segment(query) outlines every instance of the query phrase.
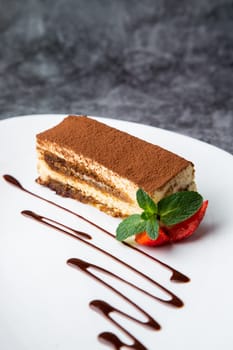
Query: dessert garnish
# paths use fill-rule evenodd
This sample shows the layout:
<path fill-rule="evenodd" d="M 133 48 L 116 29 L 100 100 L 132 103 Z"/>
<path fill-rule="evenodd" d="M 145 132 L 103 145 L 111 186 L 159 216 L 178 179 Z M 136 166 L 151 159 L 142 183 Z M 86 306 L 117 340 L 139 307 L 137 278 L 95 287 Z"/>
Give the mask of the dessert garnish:
<path fill-rule="evenodd" d="M 123 241 L 132 236 L 135 235 L 135 241 L 140 244 L 158 246 L 170 242 L 174 242 L 189 237 L 196 230 L 205 214 L 206 209 L 208 205 L 208 201 L 203 201 L 203 197 L 198 192 L 192 191 L 180 191 L 163 198 L 156 204 L 149 195 L 143 190 L 140 187 L 137 191 L 136 196 L 139 207 L 144 211 L 140 214 L 133 214 L 122 221 L 118 226 L 116 232 L 116 237 L 118 241 Z"/>

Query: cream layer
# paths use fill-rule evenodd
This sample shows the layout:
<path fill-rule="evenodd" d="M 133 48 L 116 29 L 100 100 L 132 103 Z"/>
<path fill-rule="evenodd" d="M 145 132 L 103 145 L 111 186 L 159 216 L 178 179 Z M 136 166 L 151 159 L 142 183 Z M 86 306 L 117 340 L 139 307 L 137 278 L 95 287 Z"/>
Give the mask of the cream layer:
<path fill-rule="evenodd" d="M 59 173 L 53 170 L 47 165 L 45 161 L 41 160 L 38 163 L 39 180 L 41 184 L 47 185 L 51 180 L 63 184 L 67 187 L 67 185 L 80 192 L 84 198 L 92 198 L 98 203 L 95 206 L 116 216 L 127 216 L 132 214 L 141 212 L 141 210 L 138 206 L 136 202 L 130 203 L 124 201 L 118 198 L 103 190 L 97 188 L 93 186 L 88 182 L 84 182 L 84 180 Z"/>
<path fill-rule="evenodd" d="M 68 185 L 81 192 L 83 197 L 93 197 L 97 202 L 113 211 L 119 212 L 121 216 L 127 216 L 132 214 L 141 212 L 141 210 L 138 206 L 136 200 L 136 192 L 138 188 L 137 184 L 135 184 L 92 160 L 76 154 L 69 150 L 64 148 L 60 149 L 54 144 L 50 144 L 41 142 L 37 144 L 38 160 L 38 172 L 40 177 L 40 181 L 46 183 L 50 178 L 65 185 Z M 156 203 L 165 196 L 180 190 L 196 190 L 196 186 L 194 182 L 194 170 L 191 163 L 161 188 L 156 190 L 150 194 Z M 92 172 L 96 174 L 98 178 L 103 180 L 103 183 L 99 181 L 96 181 L 91 177 L 85 174 L 77 174 L 77 177 L 73 176 L 68 176 L 52 169 L 44 160 L 44 152 L 49 152 L 59 158 L 74 164 L 79 164 L 82 168 Z M 119 193 L 126 194 L 130 201 L 127 202 L 108 192 L 108 188 L 112 188 Z"/>

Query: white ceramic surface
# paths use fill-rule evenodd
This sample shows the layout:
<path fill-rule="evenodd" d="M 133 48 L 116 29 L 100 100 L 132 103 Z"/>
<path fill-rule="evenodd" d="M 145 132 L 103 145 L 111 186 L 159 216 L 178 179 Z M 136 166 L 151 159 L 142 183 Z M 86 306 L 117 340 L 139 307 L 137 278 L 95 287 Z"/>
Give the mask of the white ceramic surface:
<path fill-rule="evenodd" d="M 127 341 L 126 336 L 104 318 L 89 307 L 89 301 L 96 299 L 102 299 L 143 319 L 116 295 L 78 270 L 69 267 L 65 262 L 74 256 L 108 268 L 160 295 L 161 293 L 123 266 L 77 241 L 21 215 L 22 210 L 29 209 L 64 223 L 72 227 L 91 233 L 94 237 L 94 242 L 157 280 L 178 295 L 186 303 L 182 309 L 175 309 L 161 304 L 133 290 L 127 286 L 117 285 L 129 296 L 148 311 L 163 326 L 159 332 L 152 331 L 128 321 L 120 320 L 149 349 L 165 350 L 170 349 L 188 350 L 205 349 L 220 349 L 229 350 L 233 348 L 233 280 L 232 276 L 233 260 L 233 214 L 232 207 L 233 185 L 233 156 L 210 145 L 182 135 L 148 126 L 108 119 L 100 119 L 104 122 L 173 151 L 195 163 L 198 188 L 203 197 L 209 200 L 209 207 L 204 221 L 193 237 L 186 241 L 176 245 L 147 250 L 150 254 L 175 267 L 190 277 L 192 282 L 184 284 L 173 283 L 169 281 L 170 273 L 162 267 L 110 238 L 76 217 L 30 196 L 7 183 L 3 178 L 3 174 L 10 174 L 17 178 L 26 188 L 54 201 L 83 215 L 109 230 L 114 232 L 119 220 L 110 217 L 90 206 L 60 197 L 35 183 L 36 171 L 35 135 L 62 120 L 64 115 L 35 115 L 8 119 L 0 122 L 0 348 L 4 350 L 52 350 L 103 349 L 108 347 L 98 341 L 97 335 L 104 331 L 111 331 Z"/>

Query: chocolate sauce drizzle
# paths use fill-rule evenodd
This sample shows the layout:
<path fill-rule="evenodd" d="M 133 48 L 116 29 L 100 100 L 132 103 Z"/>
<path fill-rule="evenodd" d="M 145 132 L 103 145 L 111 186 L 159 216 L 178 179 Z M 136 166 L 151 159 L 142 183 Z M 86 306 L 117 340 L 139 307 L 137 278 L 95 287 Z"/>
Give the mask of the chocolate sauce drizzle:
<path fill-rule="evenodd" d="M 89 304 L 91 308 L 92 308 L 96 311 L 102 314 L 111 322 L 117 327 L 121 330 L 133 340 L 133 344 L 130 345 L 123 342 L 114 334 L 111 332 L 102 332 L 102 333 L 98 335 L 98 339 L 103 342 L 108 344 L 113 345 L 116 350 L 120 350 L 123 346 L 125 347 L 134 349 L 139 350 L 147 350 L 147 348 L 133 335 L 129 332 L 111 317 L 111 313 L 116 312 L 136 322 L 138 322 L 138 320 L 136 320 L 127 314 L 116 308 L 112 306 L 104 301 L 100 300 L 94 300 Z"/>
<path fill-rule="evenodd" d="M 38 221 L 46 225 L 58 230 L 63 233 L 74 238 L 79 239 L 84 239 L 91 240 L 92 238 L 92 236 L 91 235 L 81 231 L 76 230 L 70 227 L 56 221 L 47 217 L 42 216 L 33 212 L 29 210 L 25 210 L 20 213 L 23 214 L 25 216 L 33 218 Z"/>
<path fill-rule="evenodd" d="M 154 280 L 144 274 L 125 262 L 89 241 L 92 237 L 88 234 L 75 230 L 56 221 L 37 214 L 29 210 L 25 210 L 21 212 L 24 216 L 29 217 L 39 222 L 57 230 L 71 237 L 76 239 L 101 252 L 124 265 L 126 267 L 137 273 L 142 277 L 147 279 L 151 282 L 170 295 L 171 299 L 167 300 L 162 299 L 152 294 L 136 285 L 106 269 L 94 264 L 76 258 L 72 258 L 67 261 L 67 264 L 81 270 L 118 295 L 135 308 L 146 317 L 147 321 L 143 322 L 132 316 L 120 310 L 101 300 L 94 300 L 89 303 L 90 307 L 96 311 L 100 312 L 103 315 L 111 322 L 126 334 L 134 342 L 130 345 L 123 342 L 114 334 L 110 332 L 104 332 L 98 335 L 100 341 L 113 345 L 116 350 L 120 350 L 123 346 L 137 350 L 146 350 L 147 348 L 131 333 L 119 323 L 110 316 L 114 312 L 119 314 L 141 325 L 154 330 L 159 330 L 161 327 L 159 323 L 149 314 L 142 308 L 118 290 L 88 270 L 93 269 L 112 277 L 124 283 L 150 297 L 161 302 L 175 307 L 179 307 L 183 306 L 183 302 L 177 296 Z"/>
<path fill-rule="evenodd" d="M 130 315 L 102 300 L 94 300 L 89 303 L 91 308 L 105 316 L 111 322 L 128 336 L 132 340 L 132 344 L 127 344 L 120 340 L 114 333 L 108 332 L 104 332 L 98 335 L 99 340 L 108 344 L 119 350 L 123 347 L 139 350 L 147 350 L 147 348 L 132 334 L 111 316 L 113 313 L 117 313 L 141 325 L 154 330 L 159 330 L 162 326 L 149 314 L 142 308 L 118 290 L 93 273 L 92 270 L 100 272 L 124 283 L 152 298 L 162 303 L 177 307 L 183 306 L 182 300 L 169 290 L 159 283 L 130 265 L 91 242 L 92 236 L 88 233 L 77 230 L 44 216 L 40 215 L 29 210 L 22 210 L 22 214 L 35 220 L 77 240 L 102 253 L 120 263 L 127 268 L 130 269 L 159 288 L 171 297 L 168 299 L 163 299 L 153 294 L 106 269 L 99 266 L 80 259 L 74 258 L 67 260 L 67 264 L 72 267 L 77 268 L 96 280 L 125 300 L 146 317 L 146 321 L 142 321 Z M 9 175 L 3 175 L 5 180 L 23 191 L 33 196 L 62 209 L 76 216 L 101 230 L 109 235 L 114 237 L 114 235 L 82 216 L 53 202 L 42 197 L 26 189 L 13 177 Z M 171 280 L 179 282 L 188 282 L 189 278 L 166 264 L 135 247 L 125 243 L 126 245 L 160 264 L 168 269 L 172 272 Z"/>
<path fill-rule="evenodd" d="M 90 275 L 96 279 L 105 286 L 113 291 L 120 296 L 129 303 L 146 317 L 147 321 L 143 322 L 133 317 L 119 309 L 114 307 L 108 303 L 102 300 L 94 300 L 89 303 L 90 307 L 96 311 L 102 314 L 111 322 L 120 329 L 133 340 L 133 344 L 129 345 L 121 341 L 115 334 L 108 332 L 104 332 L 99 334 L 98 338 L 102 341 L 107 342 L 115 346 L 115 349 L 120 349 L 123 345 L 134 349 L 138 349 L 142 350 L 146 349 L 144 345 L 136 339 L 134 335 L 126 330 L 122 325 L 111 317 L 112 312 L 117 313 L 141 325 L 154 330 L 160 330 L 160 325 L 144 310 L 131 300 L 110 285 L 91 273 L 87 268 L 93 267 L 97 268 L 103 272 L 106 272 L 106 270 L 82 260 L 74 258 L 67 260 L 67 263 L 73 267 L 79 268 L 86 273 Z M 108 273 L 115 277 L 115 275 L 108 271 Z"/>
<path fill-rule="evenodd" d="M 142 314 L 146 317 L 147 321 L 141 321 L 134 317 L 124 312 L 119 309 L 114 307 L 108 303 L 102 300 L 94 300 L 89 303 L 90 307 L 96 311 L 102 314 L 111 322 L 129 336 L 133 341 L 133 345 L 128 345 L 120 341 L 121 340 L 112 333 L 105 332 L 100 334 L 98 337 L 101 340 L 107 341 L 112 344 L 116 345 L 115 341 L 117 340 L 117 347 L 114 348 L 120 349 L 123 346 L 131 347 L 134 349 L 146 349 L 143 344 L 142 344 L 129 332 L 119 323 L 112 318 L 111 315 L 114 312 L 119 314 L 143 326 L 153 330 L 160 330 L 161 327 L 158 322 L 151 317 L 145 310 L 140 307 L 134 302 L 116 289 L 98 277 L 88 270 L 89 268 L 93 268 L 108 274 L 117 279 L 122 280 L 120 277 L 105 269 L 101 268 L 101 267 L 76 258 L 72 258 L 67 261 L 68 265 L 73 267 L 78 268 L 90 276 L 95 279 L 115 293 L 126 301 L 130 304 Z"/>
<path fill-rule="evenodd" d="M 40 215 L 29 210 L 25 210 L 21 212 L 24 216 L 29 217 L 37 221 L 55 229 L 71 237 L 76 239 L 102 253 L 113 259 L 134 272 L 154 285 L 170 296 L 170 299 L 163 299 L 158 297 L 120 277 L 115 275 L 115 277 L 127 284 L 141 291 L 145 294 L 153 298 L 158 301 L 178 308 L 183 306 L 182 300 L 169 290 L 156 281 L 151 278 L 134 267 L 120 259 L 114 255 L 96 245 L 88 240 L 84 239 L 80 234 L 85 235 L 91 237 L 90 235 L 73 229 L 68 227 L 69 231 L 64 230 L 64 227 L 67 227 L 56 221 Z M 109 271 L 105 270 L 106 273 L 110 273 Z M 97 270 L 100 267 L 95 266 Z M 104 271 L 104 269 L 101 270 Z"/>
<path fill-rule="evenodd" d="M 3 175 L 3 177 L 7 182 L 28 194 L 29 194 L 52 205 L 57 207 L 71 214 L 76 216 L 82 220 L 95 227 L 103 232 L 108 235 L 115 238 L 115 237 L 112 233 L 108 231 L 91 221 L 79 214 L 43 197 L 23 187 L 19 181 L 17 179 L 10 175 L 6 174 L 7 175 Z M 169 270 L 172 274 L 170 278 L 171 281 L 184 283 L 190 281 L 189 277 L 178 271 L 169 265 L 154 257 L 148 254 L 142 250 L 135 246 L 130 245 L 126 241 L 121 243 L 132 249 L 145 256 L 151 260 L 154 261 Z"/>

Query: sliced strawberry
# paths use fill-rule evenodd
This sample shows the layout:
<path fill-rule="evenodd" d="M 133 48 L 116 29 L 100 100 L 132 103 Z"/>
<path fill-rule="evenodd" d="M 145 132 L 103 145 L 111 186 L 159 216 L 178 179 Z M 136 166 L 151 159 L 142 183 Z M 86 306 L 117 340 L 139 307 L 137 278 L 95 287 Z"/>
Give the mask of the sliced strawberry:
<path fill-rule="evenodd" d="M 190 236 L 195 232 L 203 218 L 205 214 L 208 204 L 208 200 L 204 201 L 200 209 L 190 218 L 182 222 L 167 228 L 166 227 L 166 232 L 168 232 L 170 239 L 172 242 L 176 242 L 184 239 L 189 237 Z"/>
<path fill-rule="evenodd" d="M 166 234 L 164 230 L 160 227 L 159 230 L 159 234 L 157 239 L 156 240 L 152 240 L 148 235 L 146 232 L 144 232 L 140 233 L 135 236 L 135 240 L 138 244 L 150 246 L 156 246 L 163 245 L 169 242 L 170 240 L 169 236 Z"/>
<path fill-rule="evenodd" d="M 195 232 L 203 218 L 205 214 L 208 204 L 207 200 L 203 202 L 201 207 L 193 216 L 186 220 L 182 222 L 172 226 L 166 227 L 160 227 L 159 231 L 159 235 L 157 239 L 153 240 L 148 236 L 146 232 L 139 233 L 135 236 L 135 240 L 138 244 L 150 246 L 158 246 L 163 245 L 169 242 L 176 242 L 184 239 L 189 237 Z"/>

